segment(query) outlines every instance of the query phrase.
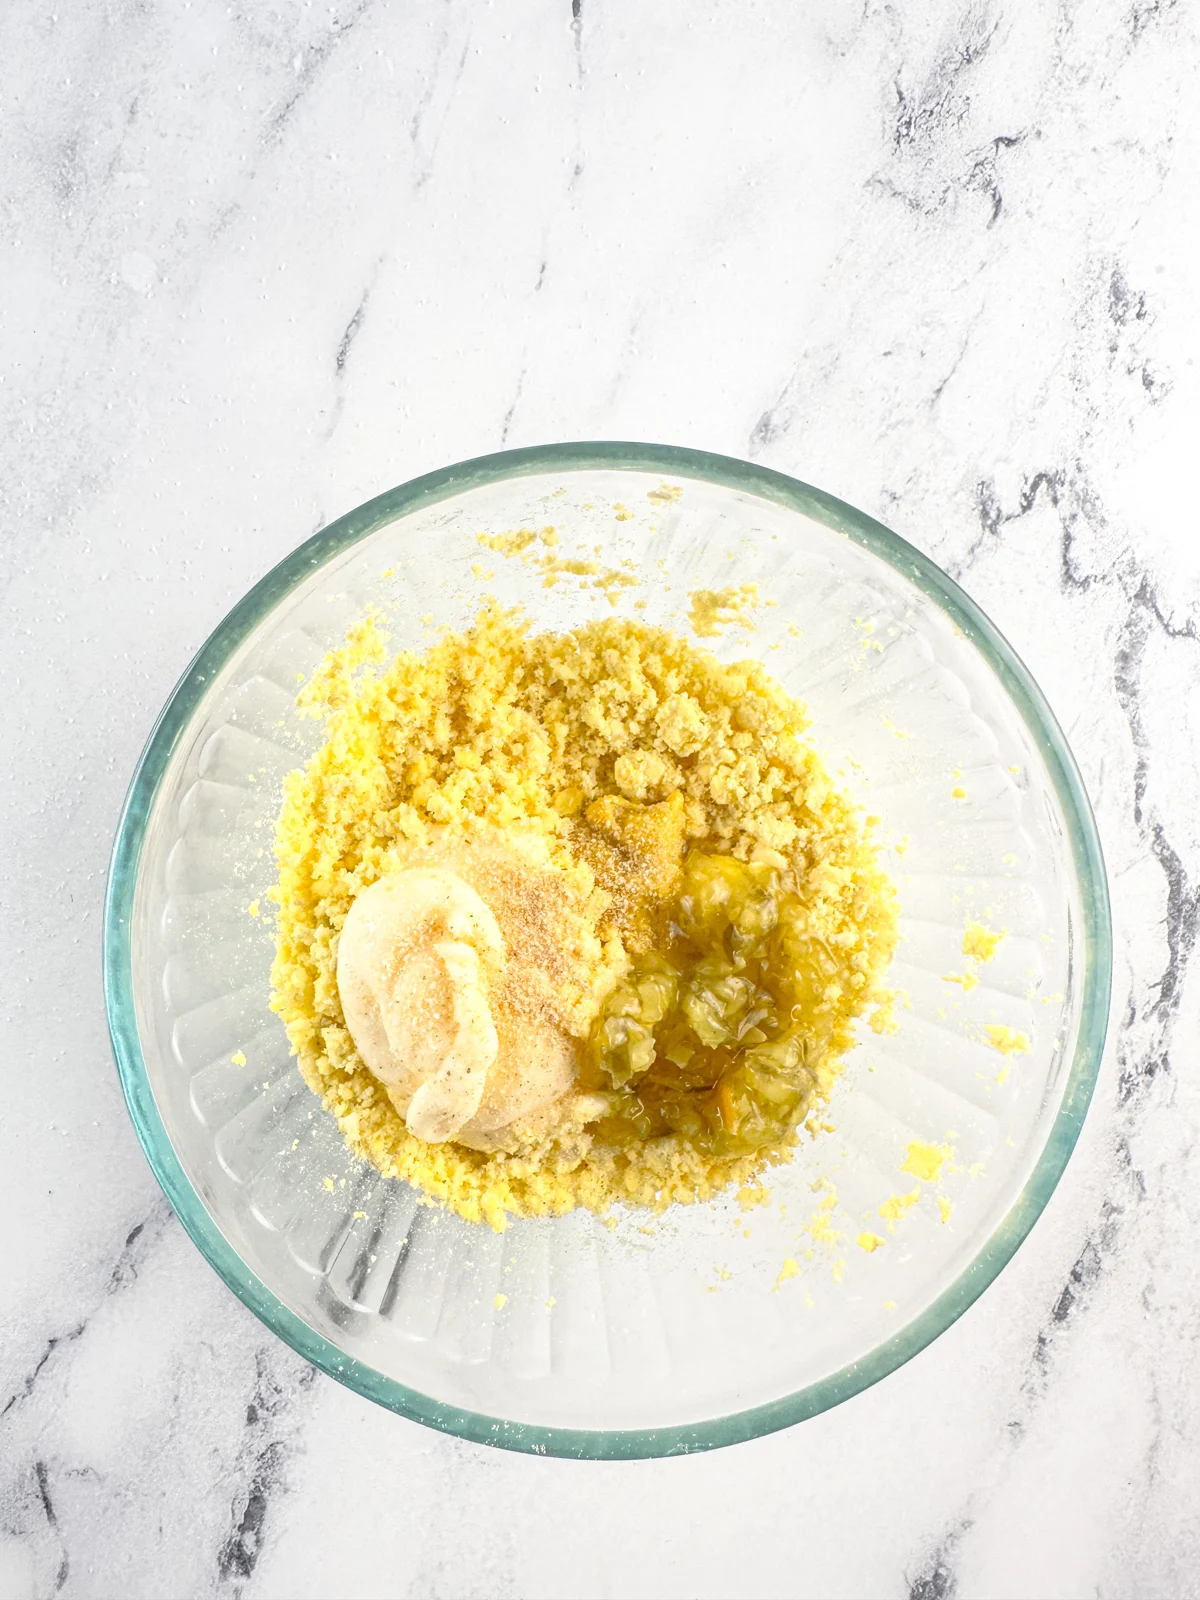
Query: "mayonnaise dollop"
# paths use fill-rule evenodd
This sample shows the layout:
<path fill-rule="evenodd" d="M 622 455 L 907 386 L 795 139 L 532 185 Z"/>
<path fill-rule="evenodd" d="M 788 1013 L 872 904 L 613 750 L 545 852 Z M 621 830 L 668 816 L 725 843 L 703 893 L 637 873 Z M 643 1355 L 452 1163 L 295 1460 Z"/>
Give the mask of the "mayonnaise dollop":
<path fill-rule="evenodd" d="M 339 937 L 337 979 L 344 1017 L 359 1053 L 415 1136 L 433 1144 L 453 1140 L 486 1149 L 494 1144 L 497 1131 L 548 1106 L 570 1092 L 575 1076 L 574 1050 L 563 1031 L 541 1019 L 514 1015 L 503 999 L 519 975 L 510 971 L 510 954 L 495 913 L 475 887 L 449 867 L 419 866 L 390 873 L 362 892 L 352 904 Z"/>

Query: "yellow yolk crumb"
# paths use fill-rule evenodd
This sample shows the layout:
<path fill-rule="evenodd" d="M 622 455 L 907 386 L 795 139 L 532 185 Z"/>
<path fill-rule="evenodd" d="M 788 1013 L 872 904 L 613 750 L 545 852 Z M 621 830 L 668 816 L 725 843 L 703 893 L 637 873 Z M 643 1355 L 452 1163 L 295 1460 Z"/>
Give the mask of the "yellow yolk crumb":
<path fill-rule="evenodd" d="M 841 1238 L 840 1232 L 832 1227 L 832 1216 L 837 1204 L 837 1193 L 830 1187 L 818 1205 L 817 1209 L 805 1230 L 817 1244 L 835 1245 Z"/>
<path fill-rule="evenodd" d="M 507 1295 L 499 1292 L 495 1294 L 493 1302 L 494 1306 L 497 1310 L 502 1309 L 507 1302 Z"/>
<path fill-rule="evenodd" d="M 259 898 L 257 898 L 250 902 L 247 908 L 248 914 L 256 918 L 260 915 L 261 907 Z"/>
<path fill-rule="evenodd" d="M 872 1253 L 887 1242 L 884 1238 L 870 1231 L 865 1231 L 858 1234 L 856 1242 L 861 1249 L 868 1253 Z"/>
<path fill-rule="evenodd" d="M 1030 1046 L 1029 1038 L 1025 1033 L 1002 1024 L 986 1024 L 985 1030 L 991 1047 L 1007 1057 L 1017 1054 L 1028 1053 Z"/>
<path fill-rule="evenodd" d="M 247 1065 L 247 1058 L 242 1050 L 237 1050 L 230 1058 L 231 1063 L 239 1067 Z"/>
<path fill-rule="evenodd" d="M 794 1258 L 788 1257 L 783 1261 L 774 1285 L 776 1292 L 783 1283 L 797 1275 L 799 1268 L 798 1262 Z"/>
<path fill-rule="evenodd" d="M 936 1197 L 940 1215 L 940 1219 L 943 1224 L 949 1221 L 953 1208 L 952 1203 L 945 1195 L 939 1195 Z"/>
<path fill-rule="evenodd" d="M 961 785 L 955 785 L 951 791 L 952 797 L 957 800 L 964 800 L 967 796 L 967 789 Z"/>
<path fill-rule="evenodd" d="M 967 958 L 982 965 L 992 959 L 999 944 L 1005 936 L 1003 932 L 993 932 L 980 923 L 972 922 L 967 925 L 963 935 L 962 952 Z M 960 985 L 965 993 L 970 993 L 979 983 L 978 973 L 969 967 L 964 973 L 949 972 L 942 974 L 943 981 Z"/>
<path fill-rule="evenodd" d="M 969 922 L 964 931 L 962 946 L 962 953 L 967 956 L 974 957 L 982 962 L 990 961 L 1005 936 L 1003 931 L 996 932 L 977 922 Z"/>
<path fill-rule="evenodd" d="M 954 1154 L 948 1145 L 913 1141 L 908 1144 L 905 1161 L 900 1165 L 900 1171 L 910 1173 L 923 1182 L 935 1182 L 940 1175 L 942 1167 Z"/>
<path fill-rule="evenodd" d="M 886 998 L 879 984 L 897 939 L 894 890 L 878 859 L 861 813 L 838 791 L 807 736 L 807 714 L 756 662 L 722 663 L 681 637 L 640 622 L 609 617 L 564 634 L 531 634 L 527 621 L 491 603 L 465 633 L 446 631 L 421 653 L 402 652 L 388 663 L 378 619 L 366 617 L 317 669 L 297 700 L 303 713 L 325 718 L 325 741 L 304 769 L 289 774 L 276 830 L 276 938 L 272 1006 L 282 1017 L 306 1083 L 323 1099 L 354 1153 L 465 1217 L 503 1229 L 507 1216 L 559 1215 L 581 1205 L 602 1214 L 616 1202 L 660 1211 L 750 1183 L 771 1163 L 788 1159 L 798 1133 L 747 1155 L 714 1156 L 679 1133 L 648 1139 L 631 1152 L 596 1140 L 585 1123 L 517 1150 L 483 1151 L 417 1139 L 359 1055 L 342 1011 L 336 973 L 339 932 L 360 893 L 442 839 L 528 838 L 579 896 L 595 895 L 596 927 L 609 901 L 577 847 L 586 814 L 618 803 L 681 806 L 687 837 L 744 862 L 771 860 L 786 890 L 803 901 L 806 935 L 821 953 L 822 987 L 805 1003 L 803 1019 L 824 1041 L 810 1064 L 817 1107 L 826 1100 L 855 1037 L 854 1023 Z M 576 1008 L 592 1003 L 628 960 L 617 933 L 579 953 L 594 965 L 595 990 L 580 990 Z M 546 530 L 482 537 L 503 554 L 546 547 Z"/>
<path fill-rule="evenodd" d="M 651 502 L 660 505 L 670 504 L 679 499 L 683 492 L 682 487 L 668 484 L 664 482 L 654 489 L 649 491 L 647 497 Z"/>
<path fill-rule="evenodd" d="M 903 1195 L 893 1195 L 879 1207 L 879 1215 L 887 1221 L 893 1223 L 900 1220 L 919 1202 L 921 1192 L 917 1189 Z"/>
<path fill-rule="evenodd" d="M 536 529 L 527 528 L 519 530 L 492 535 L 480 532 L 477 536 L 477 542 L 484 547 L 507 557 L 519 554 L 538 541 L 539 535 Z M 547 538 L 542 541 L 548 545 L 552 541 Z M 553 528 L 544 531 L 553 534 Z"/>
<path fill-rule="evenodd" d="M 699 589 L 690 594 L 689 622 L 695 635 L 700 638 L 717 637 L 726 626 L 735 625 L 747 630 L 753 630 L 752 612 L 759 603 L 758 585 L 752 583 L 739 586 L 730 586 L 719 590 Z"/>
<path fill-rule="evenodd" d="M 354 675 L 363 667 L 380 663 L 385 657 L 387 636 L 376 613 L 369 611 L 364 618 L 349 629 L 343 646 L 330 651 L 318 666 L 306 684 L 302 673 L 297 680 L 305 685 L 296 697 L 296 704 L 302 715 L 319 718 L 348 706 L 353 698 Z"/>
<path fill-rule="evenodd" d="M 881 1036 L 897 1033 L 899 1025 L 895 1015 L 895 1007 L 901 998 L 901 991 L 881 992 L 879 1003 L 869 1019 L 869 1025 L 874 1032 Z"/>
<path fill-rule="evenodd" d="M 562 557 L 551 552 L 559 545 L 559 533 L 552 525 L 539 530 L 527 529 L 493 535 L 477 533 L 477 541 L 485 547 L 507 558 L 516 557 L 542 575 L 542 587 L 552 589 L 563 576 L 579 578 L 582 589 L 590 589 L 603 593 L 609 604 L 615 606 L 621 591 L 637 585 L 638 580 L 629 561 L 620 568 L 605 568 L 596 560 L 584 557 Z M 539 543 L 546 548 L 543 552 L 533 548 Z"/>
<path fill-rule="evenodd" d="M 604 592 L 611 605 L 616 603 L 617 592 L 623 588 L 636 586 L 637 579 L 631 572 L 603 567 L 593 559 L 559 557 L 547 554 L 536 559 L 533 564 L 542 575 L 543 588 L 553 589 L 560 576 L 592 577 L 595 581 L 589 585 L 583 583 L 582 588 L 592 588 Z"/>

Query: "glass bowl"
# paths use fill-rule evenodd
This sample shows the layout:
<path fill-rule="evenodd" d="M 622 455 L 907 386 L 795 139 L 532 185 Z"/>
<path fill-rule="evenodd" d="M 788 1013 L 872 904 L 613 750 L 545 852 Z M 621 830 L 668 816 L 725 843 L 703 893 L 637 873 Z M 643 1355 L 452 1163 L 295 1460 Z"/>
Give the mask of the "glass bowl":
<path fill-rule="evenodd" d="M 567 444 L 503 453 L 438 471 L 378 497 L 310 538 L 248 592 L 213 633 L 165 706 L 138 766 L 117 833 L 105 912 L 105 987 L 112 1040 L 130 1113 L 153 1170 L 191 1237 L 223 1279 L 270 1328 L 316 1366 L 397 1413 L 474 1440 L 541 1454 L 625 1458 L 707 1449 L 781 1428 L 829 1407 L 882 1378 L 942 1333 L 1002 1270 L 1046 1203 L 1075 1143 L 1099 1067 L 1108 1011 L 1112 943 L 1104 866 L 1089 804 L 1061 730 L 1026 669 L 986 617 L 938 567 L 880 524 L 823 492 L 753 464 L 683 449 L 632 444 Z M 581 548 L 608 569 L 634 558 L 642 578 L 617 601 L 620 612 L 685 629 L 688 591 L 757 584 L 754 632 L 735 626 L 703 643 L 727 660 L 752 654 L 809 706 L 818 747 L 880 822 L 902 907 L 897 1033 L 861 1036 L 829 1106 L 825 1128 L 764 1179 L 770 1197 L 735 1195 L 667 1212 L 517 1221 L 503 1233 L 461 1221 L 354 1159 L 290 1058 L 282 1025 L 269 1010 L 270 919 L 247 913 L 273 883 L 272 828 L 284 778 L 323 736 L 294 706 L 296 687 L 371 603 L 389 613 L 392 649 L 429 643 L 433 625 L 465 626 L 487 592 L 526 609 L 537 627 L 567 628 L 610 609 L 606 593 L 567 578 L 547 589 L 535 568 L 482 550 L 476 535 L 553 524 L 568 555 Z M 988 963 L 963 956 L 964 929 L 975 920 L 1006 935 Z M 1025 1033 L 1027 1053 L 1002 1055 L 988 1027 Z"/>

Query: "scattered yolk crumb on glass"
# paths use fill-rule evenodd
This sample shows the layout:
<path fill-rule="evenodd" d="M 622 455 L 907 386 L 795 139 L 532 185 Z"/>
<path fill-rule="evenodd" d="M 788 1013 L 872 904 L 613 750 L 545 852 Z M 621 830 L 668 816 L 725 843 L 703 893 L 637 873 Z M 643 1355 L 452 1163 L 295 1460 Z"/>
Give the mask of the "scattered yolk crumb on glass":
<path fill-rule="evenodd" d="M 945 1195 L 939 1195 L 936 1197 L 940 1215 L 940 1219 L 943 1224 L 949 1221 L 953 1208 L 952 1203 Z"/>
<path fill-rule="evenodd" d="M 992 959 L 998 946 L 1005 936 L 1003 931 L 995 932 L 978 922 L 969 922 L 965 929 L 962 942 L 962 953 L 969 959 L 981 964 L 988 962 Z M 946 972 L 942 975 L 943 981 L 960 985 L 967 994 L 979 984 L 978 971 L 969 968 L 963 973 Z"/>
<path fill-rule="evenodd" d="M 297 704 L 325 722 L 325 741 L 304 769 L 288 776 L 276 837 L 274 999 L 307 1082 L 323 1099 L 353 1151 L 467 1218 L 503 1227 L 508 1215 L 560 1214 L 581 1205 L 603 1214 L 616 1201 L 660 1210 L 743 1184 L 761 1205 L 755 1175 L 789 1155 L 836 1082 L 858 1018 L 886 1018 L 891 997 L 881 984 L 896 941 L 895 895 L 862 815 L 838 790 L 808 738 L 806 713 L 755 661 L 724 664 L 670 632 L 615 618 L 551 635 L 490 603 L 464 634 L 446 630 L 425 651 L 388 657 L 378 619 L 368 616 L 319 666 Z M 544 530 L 503 537 L 519 552 L 548 545 Z M 541 1101 L 522 1103 L 532 1050 Z M 353 1028 L 344 1008 L 343 977 L 360 1001 Z M 398 929 L 395 961 L 381 944 L 383 927 Z M 817 1236 L 834 1239 L 827 1195 Z M 388 1034 L 398 1026 L 406 1048 L 392 1052 Z"/>
<path fill-rule="evenodd" d="M 879 1208 L 879 1216 L 890 1223 L 901 1220 L 920 1201 L 920 1189 L 915 1189 L 903 1195 L 893 1195 L 883 1202 Z"/>
<path fill-rule="evenodd" d="M 883 1237 L 870 1231 L 865 1231 L 858 1234 L 856 1241 L 859 1247 L 868 1253 L 872 1253 L 887 1242 Z"/>
<path fill-rule="evenodd" d="M 1005 936 L 1004 931 L 992 931 L 979 922 L 968 922 L 964 931 L 962 946 L 962 953 L 967 956 L 974 957 L 983 962 L 990 961 Z"/>
<path fill-rule="evenodd" d="M 718 637 L 727 626 L 736 625 L 750 632 L 755 626 L 752 615 L 759 602 L 759 591 L 755 583 L 717 589 L 698 589 L 690 593 L 689 624 L 698 638 Z"/>
<path fill-rule="evenodd" d="M 230 1058 L 232 1064 L 239 1067 L 245 1066 L 248 1062 L 244 1052 L 239 1049 Z"/>
<path fill-rule="evenodd" d="M 1030 1045 L 1029 1037 L 1024 1033 L 1002 1024 L 990 1023 L 985 1026 L 988 1042 L 993 1049 L 1008 1057 L 1017 1054 L 1029 1053 Z"/>
<path fill-rule="evenodd" d="M 784 1282 L 797 1275 L 799 1268 L 798 1262 L 793 1257 L 788 1257 L 783 1260 L 774 1285 L 775 1290 L 779 1289 Z"/>
<path fill-rule="evenodd" d="M 507 1295 L 501 1292 L 495 1294 L 493 1302 L 494 1306 L 497 1310 L 502 1309 L 507 1302 Z"/>
<path fill-rule="evenodd" d="M 943 1165 L 953 1157 L 953 1151 L 949 1145 L 912 1141 L 906 1147 L 906 1157 L 899 1170 L 909 1173 L 923 1182 L 935 1182 L 939 1178 Z"/>
<path fill-rule="evenodd" d="M 837 1206 L 837 1192 L 830 1186 L 819 1203 L 813 1215 L 805 1226 L 805 1230 L 815 1243 L 829 1246 L 836 1245 L 841 1239 L 841 1232 L 833 1227 L 833 1216 Z"/>
<path fill-rule="evenodd" d="M 577 578 L 581 588 L 602 592 L 610 605 L 615 606 L 622 591 L 638 584 L 632 561 L 625 561 L 620 568 L 604 568 L 596 559 L 581 557 L 566 557 L 553 553 L 561 541 L 556 527 L 547 526 L 537 530 L 529 528 L 498 534 L 478 533 L 476 541 L 486 548 L 507 558 L 515 557 L 541 574 L 543 588 L 553 589 L 562 577 Z M 478 576 L 477 565 L 472 570 Z"/>

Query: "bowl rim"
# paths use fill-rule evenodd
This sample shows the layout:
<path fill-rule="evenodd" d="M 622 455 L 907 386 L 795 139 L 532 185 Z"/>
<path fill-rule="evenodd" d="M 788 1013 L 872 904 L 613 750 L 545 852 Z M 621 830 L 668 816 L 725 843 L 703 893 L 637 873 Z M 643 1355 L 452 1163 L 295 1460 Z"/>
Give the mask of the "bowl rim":
<path fill-rule="evenodd" d="M 1007 1264 L 1046 1206 L 1076 1143 L 1098 1074 L 1107 1028 L 1111 987 L 1112 937 L 1108 889 L 1099 835 L 1081 776 L 1053 711 L 1019 656 L 975 602 L 929 558 L 878 521 L 828 493 L 763 465 L 683 447 L 630 442 L 563 442 L 484 455 L 420 476 L 364 503 L 306 539 L 237 601 L 199 650 L 158 716 L 137 764 L 119 821 L 112 854 L 103 915 L 103 982 L 110 1037 L 128 1110 L 153 1173 L 190 1237 L 224 1282 L 265 1325 L 312 1365 L 364 1396 L 410 1419 L 466 1439 L 525 1453 L 596 1459 L 636 1459 L 689 1453 L 749 1440 L 814 1416 L 877 1383 L 926 1347 L 967 1310 Z M 700 1422 L 653 1429 L 580 1429 L 522 1423 L 446 1405 L 348 1356 L 287 1307 L 237 1255 L 185 1174 L 157 1109 L 148 1079 L 134 1011 L 130 928 L 145 831 L 160 784 L 184 731 L 228 657 L 284 596 L 331 559 L 398 517 L 482 486 L 542 472 L 565 472 L 612 468 L 713 482 L 800 512 L 866 547 L 931 598 L 983 655 L 1011 698 L 1045 764 L 1066 824 L 1081 899 L 1084 967 L 1079 1033 L 1062 1101 L 1035 1167 L 1010 1209 L 955 1280 L 923 1311 L 868 1355 L 785 1397 Z"/>

